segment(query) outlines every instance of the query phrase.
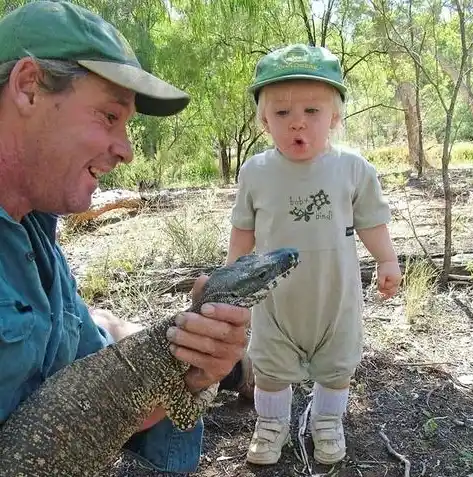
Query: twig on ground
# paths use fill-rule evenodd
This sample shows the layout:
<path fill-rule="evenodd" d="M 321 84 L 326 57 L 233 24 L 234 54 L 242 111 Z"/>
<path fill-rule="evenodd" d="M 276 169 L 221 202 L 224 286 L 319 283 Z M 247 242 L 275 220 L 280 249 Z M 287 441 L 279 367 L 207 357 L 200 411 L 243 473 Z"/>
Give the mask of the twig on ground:
<path fill-rule="evenodd" d="M 453 295 L 453 301 L 456 303 L 459 308 L 461 308 L 468 318 L 473 322 L 473 312 L 469 306 L 457 296 Z"/>
<path fill-rule="evenodd" d="M 432 410 L 429 403 L 432 393 L 442 387 L 441 385 L 437 385 L 428 392 L 426 396 L 426 404 L 428 408 Z"/>
<path fill-rule="evenodd" d="M 403 219 L 407 222 L 409 227 L 410 227 L 415 239 L 421 248 L 424 254 L 426 259 L 433 268 L 438 271 L 439 270 L 437 266 L 434 262 L 429 252 L 423 242 L 418 235 L 416 227 L 413 220 L 410 206 L 409 197 L 406 189 L 404 186 L 403 191 L 408 215 L 407 219 L 398 207 L 398 211 Z"/>
<path fill-rule="evenodd" d="M 218 423 L 210 417 L 207 414 L 206 419 L 206 420 L 212 424 L 220 430 L 225 433 L 231 438 L 232 436 L 232 434 L 226 430 Z"/>
<path fill-rule="evenodd" d="M 304 412 L 300 415 L 299 419 L 298 438 L 299 446 L 302 456 L 303 463 L 309 474 L 312 475 L 312 468 L 308 456 L 304 441 L 307 424 L 311 406 L 311 398 Z"/>
<path fill-rule="evenodd" d="M 453 274 L 448 274 L 448 280 L 462 283 L 470 283 L 473 281 L 473 277 L 472 276 Z"/>
<path fill-rule="evenodd" d="M 399 460 L 404 463 L 405 468 L 404 477 L 410 477 L 410 470 L 411 464 L 409 460 L 403 455 L 394 450 L 389 439 L 386 434 L 382 431 L 379 431 L 379 434 L 385 443 L 388 452 Z"/>
<path fill-rule="evenodd" d="M 424 367 L 429 367 L 441 365 L 452 365 L 455 363 L 449 362 L 409 362 L 403 363 L 395 362 L 394 364 L 397 366 L 403 366 Z"/>

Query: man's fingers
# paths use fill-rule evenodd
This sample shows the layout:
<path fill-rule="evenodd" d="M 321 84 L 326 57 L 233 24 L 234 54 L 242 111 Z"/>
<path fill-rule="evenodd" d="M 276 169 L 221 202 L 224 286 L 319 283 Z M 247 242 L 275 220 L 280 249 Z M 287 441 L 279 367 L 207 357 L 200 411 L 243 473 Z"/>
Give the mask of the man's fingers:
<path fill-rule="evenodd" d="M 242 358 L 244 352 L 238 347 L 233 347 L 229 353 L 229 357 L 224 359 L 220 358 L 184 347 L 177 346 L 171 348 L 173 355 L 179 360 L 191 365 L 192 366 L 204 370 L 205 375 L 210 377 L 211 381 L 215 379 L 219 380 L 226 376 L 231 370 L 235 362 Z"/>
<path fill-rule="evenodd" d="M 166 334 L 170 342 L 180 347 L 184 347 L 188 349 L 197 351 L 197 352 L 210 355 L 215 357 L 224 358 L 228 356 L 232 356 L 236 347 L 240 348 L 243 347 L 246 342 L 244 333 L 237 333 L 239 335 L 235 341 L 229 342 L 222 342 L 206 336 L 200 336 L 179 328 L 171 327 Z"/>
<path fill-rule="evenodd" d="M 225 321 L 216 321 L 214 318 L 210 318 L 190 312 L 186 312 L 176 316 L 176 325 L 181 329 L 202 337 L 207 337 L 224 342 L 229 343 L 246 344 L 246 332 L 244 331 L 244 327 L 233 325 Z"/>
<path fill-rule="evenodd" d="M 212 319 L 229 323 L 236 326 L 247 326 L 250 321 L 250 313 L 249 309 L 221 303 L 205 303 L 201 308 L 200 313 L 205 316 Z"/>

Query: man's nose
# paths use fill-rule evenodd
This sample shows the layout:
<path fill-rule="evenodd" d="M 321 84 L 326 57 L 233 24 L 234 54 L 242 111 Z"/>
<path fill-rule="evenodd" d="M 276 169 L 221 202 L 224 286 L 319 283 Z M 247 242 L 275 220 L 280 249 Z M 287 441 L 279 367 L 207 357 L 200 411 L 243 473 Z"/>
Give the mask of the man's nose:
<path fill-rule="evenodd" d="M 112 143 L 111 148 L 111 153 L 113 157 L 117 158 L 119 162 L 128 163 L 132 161 L 133 157 L 133 152 L 131 144 L 126 134 L 123 138 L 117 139 Z"/>

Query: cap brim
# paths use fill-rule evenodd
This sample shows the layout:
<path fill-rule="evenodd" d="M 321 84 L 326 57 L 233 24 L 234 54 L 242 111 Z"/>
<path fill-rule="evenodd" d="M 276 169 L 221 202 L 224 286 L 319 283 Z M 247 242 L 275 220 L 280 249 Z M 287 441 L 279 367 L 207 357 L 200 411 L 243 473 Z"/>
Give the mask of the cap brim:
<path fill-rule="evenodd" d="M 249 91 L 255 95 L 256 99 L 261 88 L 267 85 L 287 81 L 301 79 L 323 82 L 329 84 L 337 89 L 341 95 L 344 101 L 346 94 L 346 88 L 338 82 L 330 80 L 324 77 L 312 75 L 302 74 L 291 74 L 293 75 L 281 76 L 276 78 L 272 78 L 267 80 L 256 83 L 249 87 Z"/>
<path fill-rule="evenodd" d="M 132 65 L 101 61 L 89 60 L 78 60 L 80 65 L 115 84 L 134 91 L 136 94 L 135 102 L 136 110 L 140 113 L 153 116 L 168 116 L 176 114 L 183 110 L 189 104 L 190 98 L 186 93 L 141 69 Z"/>

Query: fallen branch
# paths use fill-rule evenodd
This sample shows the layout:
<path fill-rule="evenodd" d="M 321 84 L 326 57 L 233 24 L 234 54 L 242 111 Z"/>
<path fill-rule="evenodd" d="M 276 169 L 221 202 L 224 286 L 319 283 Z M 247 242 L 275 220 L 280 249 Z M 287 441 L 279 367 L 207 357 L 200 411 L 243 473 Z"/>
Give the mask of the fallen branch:
<path fill-rule="evenodd" d="M 469 275 L 462 275 L 450 274 L 449 273 L 448 278 L 449 281 L 462 282 L 472 283 L 473 281 L 473 276 Z"/>
<path fill-rule="evenodd" d="M 394 362 L 395 367 L 396 366 L 421 367 L 433 367 L 441 365 L 451 365 L 454 363 L 445 361 L 443 362 L 403 362 L 405 363 L 398 362 Z"/>
<path fill-rule="evenodd" d="M 468 269 L 470 265 L 466 263 L 464 264 L 459 264 L 452 267 L 456 273 L 447 275 L 450 282 L 468 284 L 473 283 L 473 278 Z M 376 263 L 369 261 L 362 261 L 360 269 L 362 283 L 366 286 L 370 284 L 374 273 L 376 269 Z M 399 257 L 399 265 L 402 273 L 404 274 L 405 270 L 405 262 L 403 257 Z M 438 266 L 435 266 L 436 274 L 440 274 L 440 270 Z M 418 257 L 413 256 L 412 260 L 416 260 Z M 437 260 L 433 259 L 434 264 Z"/>
<path fill-rule="evenodd" d="M 389 439 L 385 433 L 381 431 L 379 431 L 379 435 L 383 440 L 389 453 L 395 457 L 403 463 L 405 467 L 404 476 L 405 477 L 410 477 L 410 470 L 411 464 L 409 460 L 403 455 L 394 450 Z"/>

